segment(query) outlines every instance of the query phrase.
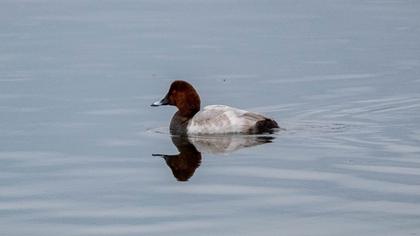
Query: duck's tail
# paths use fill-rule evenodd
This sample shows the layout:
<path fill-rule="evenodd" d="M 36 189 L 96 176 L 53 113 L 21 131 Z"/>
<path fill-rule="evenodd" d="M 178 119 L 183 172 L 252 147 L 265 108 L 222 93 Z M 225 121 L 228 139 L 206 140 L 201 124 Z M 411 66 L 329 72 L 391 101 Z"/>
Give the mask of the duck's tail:
<path fill-rule="evenodd" d="M 276 121 L 273 120 L 268 118 L 265 118 L 265 119 L 257 121 L 255 125 L 255 126 L 254 130 L 256 134 L 267 133 L 273 133 L 275 130 L 276 129 L 280 128 Z"/>

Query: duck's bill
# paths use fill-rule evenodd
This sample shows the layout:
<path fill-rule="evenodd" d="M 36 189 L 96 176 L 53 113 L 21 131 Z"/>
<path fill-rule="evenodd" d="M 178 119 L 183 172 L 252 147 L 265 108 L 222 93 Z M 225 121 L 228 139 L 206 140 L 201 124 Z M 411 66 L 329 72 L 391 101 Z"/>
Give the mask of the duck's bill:
<path fill-rule="evenodd" d="M 163 100 L 157 101 L 151 104 L 151 106 L 155 106 L 168 105 L 169 103 L 168 99 L 165 97 L 166 98 L 161 99 Z"/>
<path fill-rule="evenodd" d="M 153 153 L 152 156 L 161 157 L 167 156 L 164 154 L 157 154 Z"/>
<path fill-rule="evenodd" d="M 172 156 L 178 157 L 177 156 L 179 155 L 172 155 L 158 154 L 152 154 L 152 156 L 156 157 L 160 157 L 166 160 L 170 159 Z"/>

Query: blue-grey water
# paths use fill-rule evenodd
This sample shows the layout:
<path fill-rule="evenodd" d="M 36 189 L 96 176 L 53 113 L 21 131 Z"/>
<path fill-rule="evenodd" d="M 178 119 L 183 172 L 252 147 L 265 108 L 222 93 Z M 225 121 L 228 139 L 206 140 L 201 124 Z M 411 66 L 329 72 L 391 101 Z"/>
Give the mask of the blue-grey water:
<path fill-rule="evenodd" d="M 334 0 L 316 1 L 271 0 L 263 1 L 204 0 L 156 1 L 107 1 L 0 0 L 0 235 L 26 235 L 38 236 L 49 235 L 283 235 L 420 235 L 420 2 L 407 0 L 338 1 Z M 148 105 L 165 95 L 171 80 L 186 79 L 198 89 L 204 105 L 224 104 L 263 113 L 277 120 L 286 130 L 264 138 L 254 146 L 260 137 L 237 137 L 211 138 L 174 145 L 167 131 L 170 118 L 175 111 L 173 107 L 152 108 Z"/>

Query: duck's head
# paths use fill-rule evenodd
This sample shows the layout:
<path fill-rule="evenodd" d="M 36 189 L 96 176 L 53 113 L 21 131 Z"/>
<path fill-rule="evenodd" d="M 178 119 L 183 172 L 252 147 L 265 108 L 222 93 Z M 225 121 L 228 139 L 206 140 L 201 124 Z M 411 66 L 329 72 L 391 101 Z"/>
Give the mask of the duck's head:
<path fill-rule="evenodd" d="M 153 103 L 151 106 L 171 105 L 177 107 L 181 115 L 187 117 L 193 117 L 200 109 L 200 98 L 197 92 L 192 85 L 185 81 L 177 80 L 172 83 L 168 92 L 164 98 L 159 101 Z"/>

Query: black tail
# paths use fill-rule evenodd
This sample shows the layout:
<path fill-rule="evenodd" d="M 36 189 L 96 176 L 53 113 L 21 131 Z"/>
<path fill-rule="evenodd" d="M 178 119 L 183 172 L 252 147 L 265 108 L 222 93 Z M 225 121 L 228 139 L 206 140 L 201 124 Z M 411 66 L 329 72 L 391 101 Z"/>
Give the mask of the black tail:
<path fill-rule="evenodd" d="M 266 119 L 258 121 L 255 126 L 254 131 L 256 134 L 267 133 L 273 133 L 277 127 L 278 129 L 279 127 L 279 126 L 276 121 L 272 120 L 273 119 L 266 118 Z"/>

